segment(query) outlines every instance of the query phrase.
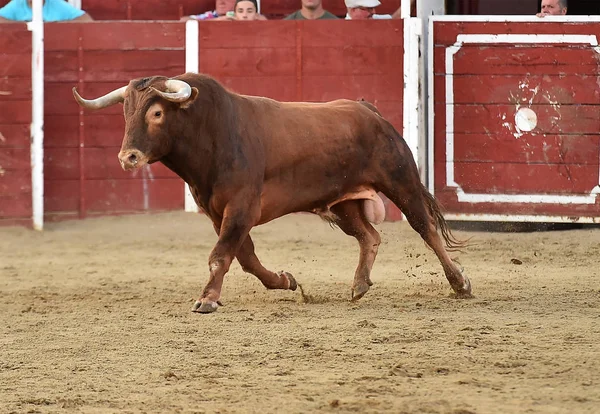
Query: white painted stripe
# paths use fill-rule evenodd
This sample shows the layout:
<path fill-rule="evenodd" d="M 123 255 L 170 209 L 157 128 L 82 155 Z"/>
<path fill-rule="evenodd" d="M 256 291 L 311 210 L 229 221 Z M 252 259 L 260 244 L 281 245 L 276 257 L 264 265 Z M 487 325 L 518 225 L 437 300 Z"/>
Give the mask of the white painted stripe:
<path fill-rule="evenodd" d="M 185 57 L 185 68 L 186 72 L 197 73 L 199 72 L 199 26 L 197 20 L 188 20 L 186 23 L 186 41 L 185 48 L 186 52 Z M 191 193 L 188 185 L 184 183 L 184 210 L 187 212 L 198 212 L 199 210 L 197 205 Z"/>
<path fill-rule="evenodd" d="M 44 26 L 42 14 L 42 0 L 34 0 L 32 4 L 33 13 L 32 22 L 27 24 L 28 30 L 32 31 L 32 121 L 30 131 L 31 140 L 30 155 L 31 159 L 32 189 L 32 215 L 33 227 L 35 230 L 42 231 L 44 226 L 44 149 L 43 145 L 44 139 Z"/>
<path fill-rule="evenodd" d="M 530 194 L 482 194 L 464 193 L 460 187 L 457 191 L 458 202 L 471 203 L 513 203 L 536 204 L 558 204 L 562 205 L 569 204 L 595 204 L 596 194 L 584 195 L 552 195 Z"/>
<path fill-rule="evenodd" d="M 417 18 L 403 19 L 404 25 L 404 79 L 403 102 L 403 136 L 411 151 L 415 161 L 419 166 L 419 150 L 418 146 L 420 133 L 419 122 L 420 115 L 419 110 L 419 52 L 418 48 L 419 42 L 419 37 L 421 33 L 421 20 Z"/>
<path fill-rule="evenodd" d="M 149 202 L 149 181 L 153 181 L 154 179 L 153 173 L 152 173 L 150 164 L 146 164 L 142 169 L 143 194 L 143 198 L 144 210 L 147 211 L 150 209 Z"/>
<path fill-rule="evenodd" d="M 400 5 L 400 18 L 403 19 L 407 19 L 411 17 L 410 15 L 411 7 L 411 2 L 409 1 L 402 1 Z"/>
<path fill-rule="evenodd" d="M 199 25 L 197 20 L 193 19 L 186 21 L 186 37 L 185 52 L 186 50 L 185 59 L 185 68 L 186 72 L 198 73 L 199 69 Z"/>
<path fill-rule="evenodd" d="M 428 52 L 426 66 L 427 64 L 428 88 L 428 96 L 427 100 L 428 104 L 428 130 L 427 153 L 427 165 L 428 169 L 427 174 L 428 179 L 427 183 L 429 191 L 432 195 L 435 193 L 434 186 L 434 140 L 435 136 L 434 132 L 435 120 L 435 97 L 434 82 L 435 78 L 434 73 L 434 20 L 430 18 L 428 24 Z"/>
<path fill-rule="evenodd" d="M 453 89 L 453 68 L 454 56 L 460 48 L 461 44 L 457 42 L 455 45 L 451 46 L 446 49 L 446 63 L 445 61 L 446 74 L 445 79 L 446 91 L 446 186 L 457 187 L 458 185 L 455 180 L 454 173 L 454 110 L 453 106 L 454 102 Z"/>
<path fill-rule="evenodd" d="M 403 28 L 403 82 L 404 86 L 402 100 L 403 98 L 403 125 L 402 136 L 408 143 L 409 133 L 409 126 L 410 120 L 409 113 L 411 105 L 410 99 L 408 95 L 408 90 L 410 86 L 409 54 L 410 44 L 409 46 L 410 29 L 406 19 L 402 21 L 404 25 Z"/>
<path fill-rule="evenodd" d="M 534 15 L 522 16 L 515 15 L 505 16 L 496 15 L 492 16 L 486 15 L 433 15 L 428 18 L 432 21 L 449 22 L 489 22 L 498 23 L 525 22 L 548 23 L 567 23 L 572 22 L 576 23 L 585 22 L 600 22 L 600 16 L 547 16 L 543 18 L 540 18 Z"/>
<path fill-rule="evenodd" d="M 464 43 L 483 44 L 498 43 L 521 44 L 566 43 L 589 44 L 596 47 L 598 43 L 595 35 L 563 34 L 458 34 L 456 45 L 450 46 L 460 48 Z"/>

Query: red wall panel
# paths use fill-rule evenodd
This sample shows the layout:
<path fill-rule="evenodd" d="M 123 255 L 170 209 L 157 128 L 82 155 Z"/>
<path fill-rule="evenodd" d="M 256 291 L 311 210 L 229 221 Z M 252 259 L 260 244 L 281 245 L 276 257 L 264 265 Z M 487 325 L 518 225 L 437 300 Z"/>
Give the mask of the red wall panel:
<path fill-rule="evenodd" d="M 152 173 L 143 179 L 139 178 L 140 172 L 123 172 L 116 158 L 123 137 L 124 125 L 122 106 L 118 105 L 99 112 L 81 110 L 73 98 L 72 89 L 75 85 L 84 97 L 95 97 L 127 84 L 133 78 L 157 74 L 173 76 L 184 72 L 185 40 L 185 25 L 178 22 L 132 22 L 126 23 L 98 22 L 84 25 L 67 23 L 46 26 L 45 60 L 53 64 L 46 65 L 45 102 L 46 127 L 45 132 L 45 206 L 47 218 L 82 217 L 92 214 L 132 211 L 161 208 L 182 208 L 183 204 L 183 183 L 163 167 L 157 165 L 147 168 Z M 182 192 L 168 201 L 139 202 L 145 197 L 154 200 L 157 194 Z M 173 189 L 161 190 L 160 186 L 169 186 Z"/>
<path fill-rule="evenodd" d="M 96 97 L 127 84 L 132 78 L 155 75 L 173 76 L 184 72 L 185 56 L 185 24 L 178 22 L 98 22 L 84 25 L 67 23 L 46 25 L 45 140 L 45 210 L 47 220 L 149 210 L 183 208 L 183 182 L 161 164 L 157 163 L 135 172 L 123 172 L 116 158 L 124 133 L 123 108 L 118 105 L 99 111 L 82 110 L 73 99 L 71 90 L 75 85 L 83 97 Z M 269 97 L 287 101 L 303 100 L 320 101 L 342 98 L 357 99 L 363 97 L 377 104 L 384 115 L 401 131 L 402 127 L 403 53 L 401 21 L 375 22 L 266 22 L 200 24 L 200 71 L 214 76 L 235 92 Z M 8 84 L 5 77 L 0 80 L 0 90 L 10 90 L 13 94 L 0 97 L 0 132 L 11 137 L 8 145 L 0 139 L 0 167 L 4 156 L 12 159 L 9 170 L 13 172 L 16 159 L 21 160 L 17 178 L 9 175 L 0 176 L 0 202 L 9 195 L 20 205 L 25 217 L 31 216 L 31 186 L 29 168 L 29 124 L 31 119 L 30 88 L 30 69 L 29 43 L 20 39 L 21 33 L 8 34 L 20 48 L 0 42 L 12 51 L 3 75 L 19 75 L 18 84 Z M 5 203 L 0 209 L 0 217 L 15 215 L 14 203 L 8 209 Z M 391 216 L 397 217 L 397 210 L 388 210 Z"/>
<path fill-rule="evenodd" d="M 282 100 L 327 101 L 342 98 L 355 99 L 364 98 L 378 105 L 380 101 L 385 102 L 380 110 L 394 125 L 398 130 L 402 132 L 403 50 L 402 21 L 353 21 L 252 22 L 248 24 L 200 24 L 200 71 L 214 76 L 235 92 L 260 95 Z"/>
<path fill-rule="evenodd" d="M 183 205 L 183 186 L 180 179 L 152 179 L 148 177 L 140 178 L 92 180 L 86 181 L 84 187 L 86 202 L 91 214 L 110 214 L 137 211 L 148 211 L 181 209 Z"/>
<path fill-rule="evenodd" d="M 23 223 L 30 224 L 32 212 L 31 201 L 31 183 L 29 125 L 31 120 L 31 34 L 27 29 L 25 24 L 10 24 L 2 26 L 2 33 L 0 37 L 0 55 L 2 63 L 0 67 L 0 224 Z"/>
<path fill-rule="evenodd" d="M 153 0 L 82 0 L 82 8 L 88 12 L 95 20 L 125 20 L 129 19 L 140 20 L 168 20 L 179 19 L 181 15 L 197 14 L 205 11 L 214 8 L 214 0 L 177 0 L 173 1 Z"/>
<path fill-rule="evenodd" d="M 600 82 L 600 56 L 594 46 L 600 33 L 597 24 L 561 23 L 444 21 L 434 23 L 434 191 L 449 213 L 489 215 L 556 215 L 558 219 L 600 216 L 600 207 L 593 192 L 600 184 L 600 93 L 597 86 Z M 525 108 L 534 112 L 537 119 L 531 131 L 519 129 L 515 116 Z M 499 202 L 484 201 L 489 199 L 478 195 L 494 195 Z M 514 195 L 525 196 L 520 203 L 512 202 Z M 499 41 L 494 35 L 514 35 Z M 581 35 L 577 37 L 560 38 L 556 35 Z M 458 188 L 447 177 L 449 170 Z M 533 35 L 529 37 L 513 37 L 518 34 Z"/>

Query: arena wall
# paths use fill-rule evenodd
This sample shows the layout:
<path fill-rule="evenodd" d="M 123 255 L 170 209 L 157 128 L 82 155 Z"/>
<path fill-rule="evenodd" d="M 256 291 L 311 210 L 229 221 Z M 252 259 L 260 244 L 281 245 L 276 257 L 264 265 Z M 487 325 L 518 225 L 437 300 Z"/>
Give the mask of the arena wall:
<path fill-rule="evenodd" d="M 172 76 L 185 72 L 185 23 L 173 22 L 95 22 L 90 24 L 64 23 L 45 25 L 44 207 L 46 221 L 110 214 L 183 209 L 184 201 L 183 181 L 159 163 L 132 173 L 122 171 L 116 158 L 123 136 L 124 124 L 121 106 L 117 106 L 97 112 L 82 110 L 73 99 L 71 90 L 74 85 L 84 97 L 95 97 L 126 84 L 133 78 L 157 74 Z M 284 22 L 277 21 L 212 24 L 199 24 L 199 71 L 213 75 L 231 89 L 239 93 L 260 95 L 288 101 L 323 101 L 340 98 L 357 99 L 361 97 L 375 103 L 400 132 L 403 126 L 403 21 L 396 20 L 381 22 L 350 22 L 338 21 Z M 0 207 L 0 223 L 31 217 L 31 177 L 29 169 L 28 124 L 31 120 L 31 36 L 23 24 L 9 25 L 22 37 L 21 44 L 8 41 L 0 43 L 0 54 L 13 57 L 22 67 L 15 71 L 28 94 L 15 104 L 16 95 L 0 96 L 0 104 L 7 108 L 1 115 L 2 132 L 10 145 L 26 145 L 19 149 L 0 143 L 0 151 L 16 165 L 14 154 L 19 154 L 19 168 L 11 168 L 10 179 L 1 178 L 0 197 L 11 200 Z M 396 208 L 388 204 L 388 219 L 398 219 L 401 215 Z"/>
<path fill-rule="evenodd" d="M 25 24 L 4 25 L 0 37 L 0 54 L 1 58 L 0 73 L 0 221 L 10 224 L 19 223 L 30 223 L 32 215 L 32 195 L 30 149 L 30 126 L 32 114 L 31 72 L 32 37 Z"/>
<path fill-rule="evenodd" d="M 507 19 L 476 17 L 469 18 L 447 16 L 433 18 L 431 22 L 432 37 L 430 71 L 431 100 L 430 107 L 431 189 L 448 211 L 447 217 L 462 220 L 535 221 L 562 222 L 594 222 L 599 219 L 600 207 L 596 196 L 600 189 L 599 163 L 600 105 L 599 78 L 600 60 L 600 21 L 587 18 L 540 19 L 533 17 Z"/>

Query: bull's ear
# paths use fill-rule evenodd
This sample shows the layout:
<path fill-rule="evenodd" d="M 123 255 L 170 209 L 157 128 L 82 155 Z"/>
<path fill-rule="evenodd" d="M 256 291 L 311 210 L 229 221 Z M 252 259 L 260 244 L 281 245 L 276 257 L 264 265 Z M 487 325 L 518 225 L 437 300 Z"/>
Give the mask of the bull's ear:
<path fill-rule="evenodd" d="M 198 96 L 199 92 L 197 88 L 192 86 L 191 91 L 192 89 L 191 94 L 189 98 L 185 101 L 180 104 L 180 108 L 182 109 L 186 109 L 190 107 L 194 102 Z"/>

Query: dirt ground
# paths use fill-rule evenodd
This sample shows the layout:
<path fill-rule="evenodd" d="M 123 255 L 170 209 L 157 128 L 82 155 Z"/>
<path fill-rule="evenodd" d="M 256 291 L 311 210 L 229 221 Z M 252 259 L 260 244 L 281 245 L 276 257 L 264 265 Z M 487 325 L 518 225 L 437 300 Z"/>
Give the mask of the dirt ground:
<path fill-rule="evenodd" d="M 297 291 L 266 291 L 255 277 L 245 274 L 236 262 L 226 278 L 222 298 L 224 306 L 209 316 L 189 312 L 207 279 L 207 257 L 216 238 L 206 217 L 178 212 L 147 215 L 113 217 L 48 224 L 43 234 L 19 227 L 0 228 L 0 413 L 84 412 L 89 413 L 307 413 L 311 412 L 412 413 L 597 413 L 600 409 L 600 229 L 514 233 L 457 231 L 459 238 L 473 236 L 473 246 L 456 256 L 471 278 L 475 299 L 455 300 L 435 257 L 406 223 L 385 223 L 379 226 L 383 240 L 372 276 L 375 286 L 358 304 L 349 302 L 351 284 L 359 253 L 356 241 L 311 215 L 289 216 L 252 230 L 258 256 L 269 269 L 291 271 L 312 297 L 308 304 Z"/>

